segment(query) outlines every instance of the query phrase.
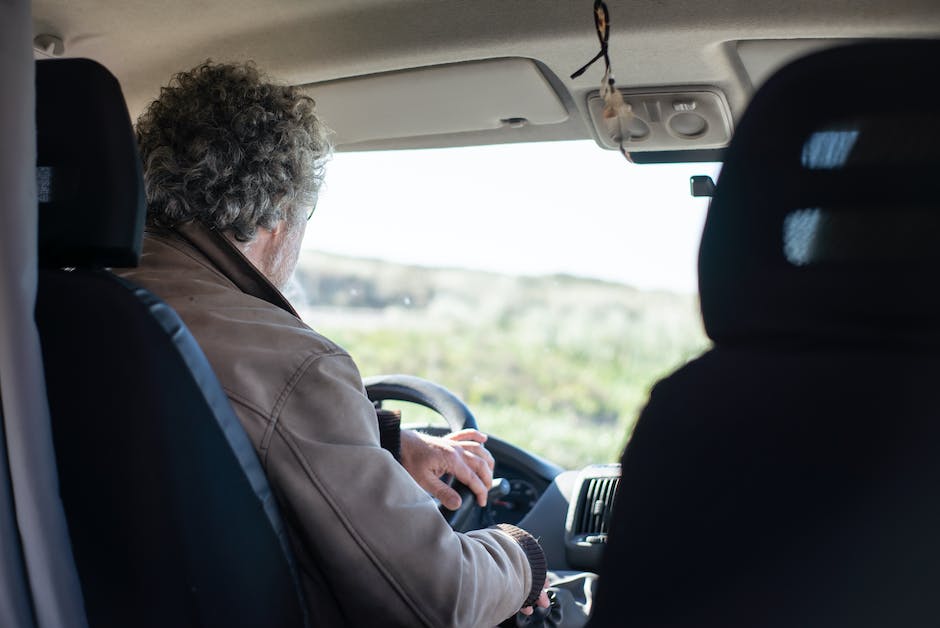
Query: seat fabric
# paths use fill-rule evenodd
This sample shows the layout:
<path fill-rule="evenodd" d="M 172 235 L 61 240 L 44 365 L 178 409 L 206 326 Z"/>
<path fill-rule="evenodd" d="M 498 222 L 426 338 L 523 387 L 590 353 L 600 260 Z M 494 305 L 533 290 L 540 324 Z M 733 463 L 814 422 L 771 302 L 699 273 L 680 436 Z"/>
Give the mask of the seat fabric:
<path fill-rule="evenodd" d="M 731 144 L 705 226 L 699 260 L 703 321 L 715 347 L 656 385 L 622 457 L 622 473 L 591 626 L 934 626 L 940 616 L 940 500 L 940 293 L 935 286 L 940 266 L 940 200 L 935 181 L 940 161 L 940 87 L 921 73 L 940 61 L 940 42 L 874 42 L 819 53 L 782 69 L 756 95 Z"/>
<path fill-rule="evenodd" d="M 117 80 L 99 65 L 87 60 L 37 61 L 37 96 L 40 272 L 36 319 L 40 334 L 61 494 L 90 626 L 216 627 L 259 626 L 300 627 L 308 624 L 287 536 L 272 492 L 252 446 L 200 348 L 173 310 L 153 295 L 101 268 L 112 264 L 135 265 L 140 252 L 144 211 L 143 186 L 133 133 Z"/>
<path fill-rule="evenodd" d="M 251 447 L 200 349 L 174 312 L 157 298 L 106 272 L 78 272 L 42 270 L 36 320 L 40 328 L 62 496 L 91 626 L 303 626 L 296 581 L 285 555 L 285 541 L 273 497 Z"/>

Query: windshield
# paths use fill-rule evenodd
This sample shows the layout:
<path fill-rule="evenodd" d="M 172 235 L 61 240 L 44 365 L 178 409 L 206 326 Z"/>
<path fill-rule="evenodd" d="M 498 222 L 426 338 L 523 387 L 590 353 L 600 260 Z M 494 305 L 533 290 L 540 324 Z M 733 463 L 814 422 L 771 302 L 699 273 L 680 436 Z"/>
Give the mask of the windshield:
<path fill-rule="evenodd" d="M 427 150 L 337 154 L 330 165 L 318 207 L 310 223 L 290 295 L 307 323 L 348 350 L 365 376 L 383 373 L 410 373 L 444 384 L 467 402 L 484 430 L 568 468 L 617 460 L 652 383 L 707 347 L 698 312 L 695 263 L 707 202 L 690 196 L 689 176 L 703 174 L 717 177 L 718 164 L 634 165 L 591 142 L 561 142 Z M 424 421 L 428 415 L 408 406 L 402 420 Z"/>

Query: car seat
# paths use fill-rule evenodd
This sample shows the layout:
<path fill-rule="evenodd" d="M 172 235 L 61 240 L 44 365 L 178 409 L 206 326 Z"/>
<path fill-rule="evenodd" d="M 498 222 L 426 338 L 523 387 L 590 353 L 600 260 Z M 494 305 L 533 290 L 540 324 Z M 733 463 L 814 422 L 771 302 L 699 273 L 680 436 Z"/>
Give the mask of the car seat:
<path fill-rule="evenodd" d="M 37 61 L 36 70 L 40 223 L 39 244 L 40 276 L 36 315 L 41 341 L 61 493 L 90 626 L 306 626 L 304 606 L 285 531 L 273 495 L 249 441 L 199 347 L 175 313 L 152 294 L 110 273 L 106 267 L 136 265 L 141 249 L 145 208 L 143 184 L 134 134 L 117 80 L 98 64 L 85 59 Z"/>
<path fill-rule="evenodd" d="M 940 616 L 940 346 L 940 207 L 940 88 L 928 69 L 940 63 L 940 42 L 888 41 L 831 49 L 794 62 L 771 78 L 755 96 L 732 140 L 707 218 L 699 256 L 701 310 L 713 348 L 656 385 L 622 457 L 621 478 L 591 626 L 935 626 Z"/>

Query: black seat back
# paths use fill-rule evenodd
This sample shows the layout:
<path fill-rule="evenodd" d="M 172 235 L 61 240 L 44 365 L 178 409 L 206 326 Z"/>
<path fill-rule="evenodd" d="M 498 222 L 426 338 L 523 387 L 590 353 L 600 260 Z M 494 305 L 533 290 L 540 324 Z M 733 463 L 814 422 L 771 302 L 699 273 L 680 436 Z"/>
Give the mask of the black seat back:
<path fill-rule="evenodd" d="M 656 385 L 626 449 L 592 626 L 933 626 L 940 614 L 940 399 L 940 201 L 935 180 L 940 164 L 940 87 L 923 73 L 940 62 L 939 42 L 881 42 L 823 52 L 785 67 L 759 91 L 742 120 L 730 148 L 706 222 L 699 262 L 702 313 L 714 348 Z"/>
<path fill-rule="evenodd" d="M 36 318 L 40 331 L 61 490 L 90 626 L 304 626 L 305 614 L 285 532 L 272 493 L 250 443 L 200 349 L 175 313 L 155 296 L 109 273 L 104 267 L 136 265 L 140 252 L 144 211 L 143 186 L 133 133 L 118 83 L 104 68 L 88 60 L 38 61 L 37 66 L 38 176 L 40 192 L 40 279 Z"/>

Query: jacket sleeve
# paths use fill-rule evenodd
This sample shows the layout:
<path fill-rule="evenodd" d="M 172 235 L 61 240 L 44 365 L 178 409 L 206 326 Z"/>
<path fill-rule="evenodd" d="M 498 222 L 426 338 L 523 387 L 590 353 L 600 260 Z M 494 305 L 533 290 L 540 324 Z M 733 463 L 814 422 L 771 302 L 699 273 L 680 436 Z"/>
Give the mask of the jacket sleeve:
<path fill-rule="evenodd" d="M 380 448 L 376 412 L 366 396 L 357 368 L 347 354 L 313 355 L 300 368 L 277 417 L 264 459 L 267 470 L 305 552 L 317 560 L 343 613 L 353 625 L 448 626 L 494 626 L 517 611 L 535 588 L 530 564 L 522 543 L 503 530 L 489 529 L 462 534 L 451 530 L 429 497 L 387 451 Z"/>

